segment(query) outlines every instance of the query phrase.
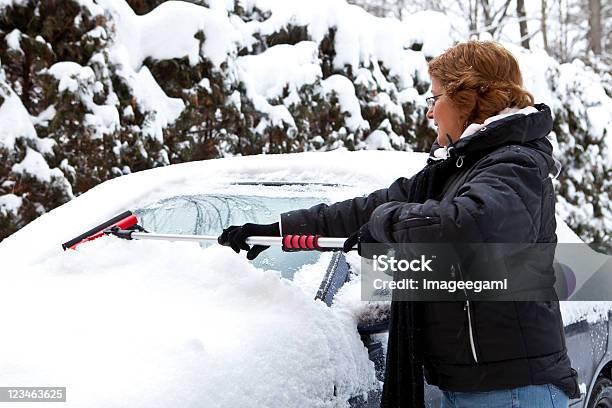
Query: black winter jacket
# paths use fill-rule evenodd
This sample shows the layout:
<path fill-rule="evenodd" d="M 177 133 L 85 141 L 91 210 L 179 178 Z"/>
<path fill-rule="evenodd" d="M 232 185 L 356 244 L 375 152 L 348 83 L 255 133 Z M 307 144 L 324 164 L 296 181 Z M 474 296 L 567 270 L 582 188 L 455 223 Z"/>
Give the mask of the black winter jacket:
<path fill-rule="evenodd" d="M 556 243 L 554 208 L 555 202 L 552 182 L 549 176 L 553 171 L 552 147 L 546 137 L 553 127 L 549 107 L 536 104 L 538 112 L 527 115 L 515 114 L 491 123 L 479 131 L 456 142 L 453 154 L 447 160 L 456 160 L 458 169 L 441 187 L 439 197 L 420 203 L 406 202 L 413 179 L 399 178 L 389 188 L 376 191 L 365 197 L 359 197 L 330 205 L 320 204 L 309 209 L 288 212 L 280 215 L 283 234 L 319 234 L 330 237 L 347 237 L 368 221 L 373 238 L 381 242 L 445 242 L 461 240 L 468 242 L 493 242 Z M 426 302 L 422 308 L 422 319 L 425 375 L 428 382 L 448 391 L 484 391 L 550 383 L 560 387 L 570 398 L 579 396 L 576 372 L 571 367 L 566 348 L 563 325 L 558 301 L 500 302 L 481 302 Z M 477 160 L 462 166 L 463 160 L 483 151 L 488 152 Z M 552 259 L 548 259 L 550 276 L 554 277 Z M 413 223 L 413 219 L 427 219 L 428 223 Z"/>

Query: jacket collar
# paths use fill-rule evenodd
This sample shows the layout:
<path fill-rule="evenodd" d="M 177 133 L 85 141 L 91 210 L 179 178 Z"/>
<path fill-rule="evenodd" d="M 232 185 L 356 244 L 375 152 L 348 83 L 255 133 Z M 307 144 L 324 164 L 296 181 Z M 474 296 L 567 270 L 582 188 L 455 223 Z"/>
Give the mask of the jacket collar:
<path fill-rule="evenodd" d="M 468 137 L 477 132 L 491 123 L 498 121 L 512 115 L 518 114 L 521 115 L 526 115 L 535 113 L 540 112 L 533 106 L 529 106 L 522 109 L 515 107 L 505 109 L 501 111 L 496 115 L 488 118 L 481 124 L 475 123 L 470 124 L 464 131 L 460 137 L 460 139 L 463 138 Z"/>
<path fill-rule="evenodd" d="M 511 144 L 530 145 L 550 155 L 552 154 L 552 147 L 546 139 L 552 129 L 553 122 L 549 106 L 543 104 L 538 104 L 519 110 L 505 110 L 496 115 L 485 120 L 483 124 L 471 124 L 457 141 L 447 148 L 434 142 L 430 155 L 432 160 L 446 159 L 449 155 L 454 156 L 463 156 L 483 150 L 487 150 Z"/>

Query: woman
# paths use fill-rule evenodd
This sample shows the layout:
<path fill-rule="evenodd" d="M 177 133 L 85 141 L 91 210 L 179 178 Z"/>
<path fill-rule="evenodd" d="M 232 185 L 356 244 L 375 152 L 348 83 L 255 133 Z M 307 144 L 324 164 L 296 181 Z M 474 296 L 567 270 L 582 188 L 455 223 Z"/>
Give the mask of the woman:
<path fill-rule="evenodd" d="M 251 260 L 267 247 L 246 245 L 245 238 L 252 235 L 310 234 L 329 236 L 348 236 L 344 250 L 365 242 L 412 242 L 555 243 L 554 193 L 550 176 L 555 166 L 548 135 L 552 128 L 551 110 L 545 105 L 533 105 L 533 98 L 523 87 L 519 66 L 512 54 L 494 42 L 469 41 L 455 46 L 429 63 L 433 96 L 428 98 L 429 108 L 427 115 L 437 127 L 437 139 L 425 168 L 411 179 L 399 178 L 387 189 L 379 190 L 369 195 L 329 205 L 321 204 L 311 208 L 282 214 L 280 223 L 265 225 L 248 224 L 227 228 L 219 238 L 221 244 L 248 251 L 247 256 Z M 523 302 L 393 302 L 382 407 L 423 407 L 423 370 L 428 383 L 439 386 L 443 393 L 443 407 L 568 407 L 568 398 L 579 397 L 576 371 L 570 367 L 558 301 L 531 301 Z M 540 264 L 521 272 L 525 277 L 537 270 L 553 278 L 552 257 L 541 257 Z"/>

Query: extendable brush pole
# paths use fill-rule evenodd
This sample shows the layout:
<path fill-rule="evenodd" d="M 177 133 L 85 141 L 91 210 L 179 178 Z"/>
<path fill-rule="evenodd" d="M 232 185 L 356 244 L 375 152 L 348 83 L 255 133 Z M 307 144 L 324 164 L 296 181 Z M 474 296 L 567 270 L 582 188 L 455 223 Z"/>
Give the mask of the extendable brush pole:
<path fill-rule="evenodd" d="M 132 240 L 151 240 L 205 242 L 217 242 L 217 236 L 198 235 L 164 234 L 146 232 L 142 227 L 137 224 L 138 220 L 133 213 L 127 211 L 78 236 L 62 245 L 63 249 L 75 249 L 79 245 L 106 235 L 113 235 L 123 239 Z M 247 245 L 281 246 L 286 251 L 333 249 L 342 249 L 346 238 L 329 238 L 316 235 L 286 235 L 282 237 L 254 236 L 246 238 Z"/>
<path fill-rule="evenodd" d="M 346 238 L 327 238 L 314 235 L 287 235 L 282 237 L 258 236 L 253 236 L 249 237 L 244 241 L 249 245 L 282 246 L 286 249 L 305 250 L 314 250 L 326 248 L 342 248 Z M 163 234 L 142 232 L 112 228 L 106 232 L 109 235 L 113 235 L 130 240 L 151 240 L 174 241 L 211 242 L 217 242 L 218 236 L 196 235 L 170 234 Z"/>

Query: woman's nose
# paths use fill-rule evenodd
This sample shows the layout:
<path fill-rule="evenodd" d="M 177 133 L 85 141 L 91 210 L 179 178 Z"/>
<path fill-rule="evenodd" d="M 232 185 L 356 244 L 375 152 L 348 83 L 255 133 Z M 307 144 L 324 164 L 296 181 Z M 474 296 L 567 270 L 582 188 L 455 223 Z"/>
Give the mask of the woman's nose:
<path fill-rule="evenodd" d="M 433 111 L 434 107 L 432 106 L 428 108 L 426 116 L 429 119 L 433 119 Z"/>

